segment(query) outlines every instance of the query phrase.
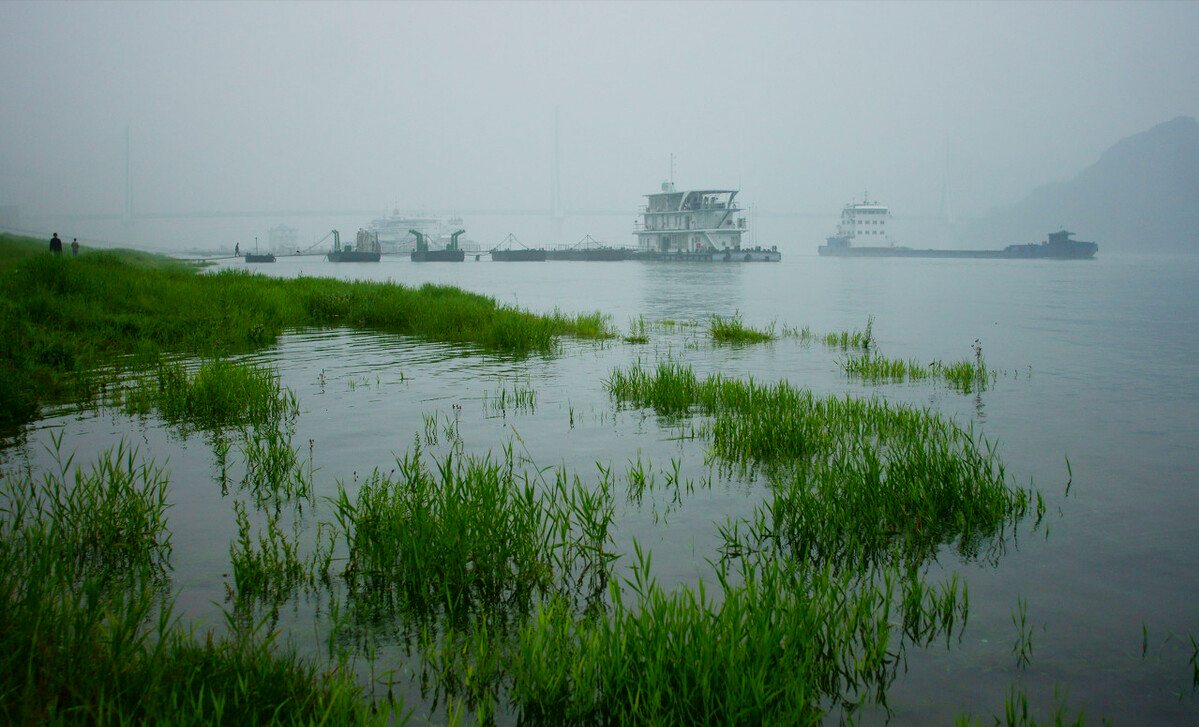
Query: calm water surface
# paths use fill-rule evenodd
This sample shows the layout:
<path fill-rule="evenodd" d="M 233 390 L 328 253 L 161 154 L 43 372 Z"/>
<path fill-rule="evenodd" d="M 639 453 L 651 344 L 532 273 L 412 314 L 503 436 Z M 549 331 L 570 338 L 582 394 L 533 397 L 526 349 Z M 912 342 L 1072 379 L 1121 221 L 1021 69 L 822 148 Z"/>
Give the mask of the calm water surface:
<path fill-rule="evenodd" d="M 328 330 L 291 332 L 250 358 L 274 366 L 301 402 L 294 444 L 313 459 L 319 495 L 332 494 L 338 481 L 351 488 L 375 468 L 390 469 L 425 431 L 427 417 L 456 422 L 467 449 L 482 454 L 512 444 L 532 469 L 558 465 L 592 479 L 599 463 L 622 476 L 638 460 L 661 471 L 678 459 L 687 478 L 712 483 L 678 503 L 659 491 L 634 504 L 617 497 L 617 547 L 629 552 L 633 538 L 653 551 L 658 579 L 667 585 L 709 576 L 720 523 L 749 515 L 768 493 L 766 483 L 724 476 L 704 465 L 704 442 L 679 437 L 678 425 L 637 410 L 618 410 L 602 388 L 612 368 L 673 356 L 704 374 L 716 372 L 763 381 L 784 379 L 817 392 L 874 396 L 934 409 L 996 442 L 1014 485 L 1038 487 L 1048 501 L 1047 529 L 1022 526 L 997 563 L 964 563 L 950 552 L 932 566 L 932 578 L 957 571 L 969 585 L 969 621 L 960 641 L 906 652 L 906 667 L 888 695 L 892 724 L 949 724 L 963 711 L 986 717 L 1001 710 L 1010 687 L 1023 687 L 1035 705 L 1047 710 L 1056 686 L 1068 691 L 1070 708 L 1126 724 L 1197 724 L 1199 717 L 1192 680 L 1192 635 L 1199 639 L 1199 496 L 1195 444 L 1199 430 L 1199 259 L 1102 255 L 1095 261 L 844 260 L 792 255 L 779 264 L 713 265 L 572 262 L 425 264 L 386 258 L 379 264 L 334 265 L 308 256 L 252 267 L 260 273 L 450 284 L 532 311 L 604 312 L 625 332 L 633 319 L 689 321 L 736 314 L 755 327 L 809 326 L 817 334 L 864 328 L 869 316 L 882 353 L 893 358 L 953 361 L 970 358 L 977 338 L 989 366 L 1002 372 L 993 388 L 967 396 L 932 383 L 869 386 L 847 379 L 838 366 L 839 352 L 791 338 L 744 348 L 712 346 L 702 327 L 654 331 L 648 344 L 566 342 L 559 356 L 516 359 L 406 337 Z M 206 437 L 108 412 L 60 412 L 34 426 L 25 443 L 6 452 L 6 466 L 46 467 L 51 433 L 64 433 L 64 448 L 83 461 L 123 438 L 171 472 L 174 583 L 187 618 L 218 627 L 229 576 L 229 543 L 237 531 L 230 499 L 219 492 L 214 454 Z M 283 620 L 302 649 L 319 639 L 321 603 L 299 598 Z M 1012 647 L 1021 634 L 1012 619 L 1022 599 L 1033 631 L 1031 663 L 1019 669 Z M 519 386 L 536 390 L 532 409 L 497 411 L 496 396 Z M 325 514 L 318 509 L 303 521 L 308 529 Z M 883 722 L 886 714 L 874 709 L 865 721 Z"/>

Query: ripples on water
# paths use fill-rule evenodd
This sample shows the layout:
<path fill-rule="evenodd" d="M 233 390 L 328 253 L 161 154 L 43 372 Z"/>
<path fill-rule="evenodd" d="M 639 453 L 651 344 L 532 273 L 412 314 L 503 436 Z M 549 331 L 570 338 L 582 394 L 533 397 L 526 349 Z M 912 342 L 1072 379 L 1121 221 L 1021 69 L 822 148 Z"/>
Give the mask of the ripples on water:
<path fill-rule="evenodd" d="M 558 355 L 517 358 L 402 336 L 338 330 L 295 330 L 247 359 L 271 366 L 297 395 L 301 410 L 293 442 L 317 469 L 318 497 L 333 495 L 339 481 L 352 489 L 376 467 L 386 470 L 425 433 L 427 416 L 455 423 L 467 450 L 484 454 L 511 445 L 535 468 L 562 466 L 590 478 L 600 463 L 621 474 L 637 458 L 660 468 L 680 459 L 685 477 L 713 482 L 677 506 L 649 497 L 638 505 L 618 498 L 618 546 L 627 549 L 633 538 L 654 551 L 654 565 L 663 584 L 694 582 L 718 540 L 714 523 L 749 514 L 768 491 L 768 483 L 724 476 L 706 466 L 702 440 L 681 439 L 676 425 L 639 410 L 618 409 L 601 385 L 612 368 L 669 357 L 689 363 L 701 377 L 711 372 L 768 382 L 783 379 L 820 393 L 878 396 L 938 411 L 996 442 L 1016 486 L 1038 486 L 1050 502 L 1049 531 L 1012 544 L 996 567 L 964 566 L 970 593 L 970 626 L 950 649 L 908 650 L 908 670 L 890 692 L 895 724 L 949 723 L 963 709 L 983 716 L 1000 710 L 1009 684 L 1024 683 L 1032 696 L 1068 685 L 1071 705 L 1125 723 L 1194 721 L 1198 715 L 1181 644 L 1199 629 L 1199 583 L 1194 566 L 1199 495 L 1195 488 L 1199 342 L 1195 293 L 1199 267 L 1193 259 L 1132 259 L 1103 255 L 1096 261 L 829 260 L 795 255 L 776 265 L 695 266 L 635 263 L 565 263 L 422 265 L 399 261 L 341 267 L 311 259 L 286 259 L 260 270 L 269 274 L 354 276 L 409 284 L 449 283 L 531 311 L 605 312 L 622 331 L 639 315 L 650 321 L 700 321 L 700 327 L 656 328 L 649 344 L 565 342 Z M 47 467 L 50 433 L 60 432 L 80 463 L 125 437 L 172 474 L 173 582 L 188 618 L 219 624 L 235 523 L 228 497 L 221 497 L 211 445 L 204 434 L 184 435 L 157 421 L 86 411 L 57 413 L 31 427 L 25 444 L 8 450 L 6 467 Z M 838 367 L 839 352 L 791 339 L 742 348 L 711 345 L 701 323 L 711 315 L 741 315 L 749 326 L 810 326 L 815 334 L 862 328 L 870 315 L 883 353 L 892 358 L 967 359 L 977 338 L 989 365 L 1004 372 L 990 391 L 965 396 L 928 383 L 871 387 L 845 379 Z M 1014 667 L 1012 616 L 1018 598 L 1026 598 L 1034 629 L 1032 667 L 1025 672 Z M 532 409 L 496 411 L 495 399 L 519 385 L 536 391 Z M 315 605 L 300 599 L 289 617 L 300 644 L 311 638 Z M 1141 660 L 1142 623 L 1157 650 Z M 931 568 L 953 571 L 964 567 L 949 557 Z M 1065 495 L 1067 457 L 1074 473 L 1069 495 Z"/>

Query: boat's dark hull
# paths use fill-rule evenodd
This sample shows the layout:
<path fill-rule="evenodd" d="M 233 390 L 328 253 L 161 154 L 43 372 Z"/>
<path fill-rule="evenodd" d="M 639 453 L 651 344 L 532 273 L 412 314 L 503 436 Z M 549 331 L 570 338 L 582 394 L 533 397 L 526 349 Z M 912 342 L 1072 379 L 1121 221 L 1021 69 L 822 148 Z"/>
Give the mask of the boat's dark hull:
<path fill-rule="evenodd" d="M 413 251 L 410 257 L 412 262 L 463 262 L 465 258 L 465 254 L 463 250 L 446 250 Z"/>
<path fill-rule="evenodd" d="M 273 254 L 268 253 L 266 254 L 245 254 L 245 262 L 250 263 L 272 263 L 277 261 Z"/>
<path fill-rule="evenodd" d="M 719 262 L 781 262 L 781 253 L 774 249 L 757 248 L 749 248 L 718 250 L 661 252 L 645 251 L 637 253 L 636 259 L 648 261 L 687 262 L 698 262 L 702 263 Z"/>
<path fill-rule="evenodd" d="M 933 249 L 918 249 L 898 247 L 855 247 L 834 249 L 824 246 L 818 248 L 818 255 L 832 257 L 917 258 L 998 259 L 1093 259 L 1097 250 L 1092 248 L 1051 249 L 1046 245 L 1019 245 L 997 250 Z"/>
<path fill-rule="evenodd" d="M 608 248 L 594 248 L 547 250 L 546 255 L 548 260 L 585 261 L 618 261 L 631 259 L 636 255 L 635 251 L 624 248 Z"/>
<path fill-rule="evenodd" d="M 329 252 L 327 256 L 330 262 L 379 262 L 381 258 L 381 252 L 370 252 L 348 251 L 342 251 Z"/>
<path fill-rule="evenodd" d="M 1071 240 L 1030 244 L 1010 245 L 1001 250 L 931 249 L 918 249 L 902 247 L 858 247 L 849 245 L 843 237 L 830 237 L 827 244 L 818 248 L 819 255 L 834 257 L 876 257 L 997 259 L 1093 259 L 1099 247 L 1093 242 Z"/>
<path fill-rule="evenodd" d="M 543 261 L 547 261 L 547 251 L 543 249 L 512 249 L 510 250 L 492 250 L 490 254 L 492 260 L 502 262 Z"/>

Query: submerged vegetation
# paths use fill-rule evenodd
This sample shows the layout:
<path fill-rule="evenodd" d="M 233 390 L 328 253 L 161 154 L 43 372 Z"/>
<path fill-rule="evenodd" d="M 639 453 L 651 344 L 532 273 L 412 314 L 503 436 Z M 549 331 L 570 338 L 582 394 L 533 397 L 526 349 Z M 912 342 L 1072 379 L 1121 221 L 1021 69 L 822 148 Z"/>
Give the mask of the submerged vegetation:
<path fill-rule="evenodd" d="M 61 470 L 36 483 L 29 473 L 7 475 L 0 486 L 4 517 L 0 521 L 0 721 L 9 724 L 124 724 L 143 723 L 202 724 L 389 724 L 391 710 L 373 710 L 346 675 L 320 671 L 274 643 L 275 635 L 234 628 L 228 636 L 199 638 L 178 623 L 167 594 L 171 534 L 166 523 L 166 478 L 162 471 L 123 445 L 107 452 L 89 470 L 73 467 L 70 458 L 61 461 Z"/>
<path fill-rule="evenodd" d="M 764 506 L 750 529 L 755 543 L 729 543 L 730 550 L 780 548 L 790 556 L 847 564 L 875 561 L 883 553 L 903 554 L 908 562 L 924 560 L 938 545 L 955 540 L 963 555 L 977 555 L 984 540 L 1003 535 L 1006 524 L 1026 513 L 1032 493 L 1011 488 L 994 452 L 967 431 L 929 412 L 876 400 L 818 396 L 782 381 L 770 386 L 713 375 L 701 381 L 687 365 L 662 361 L 651 371 L 639 365 L 613 371 L 605 385 L 618 401 L 651 408 L 664 415 L 704 415 L 710 419 L 700 432 L 711 442 L 711 455 L 742 469 L 764 464 L 772 474 L 774 501 Z"/>
<path fill-rule="evenodd" d="M 210 430 L 242 424 L 260 425 L 296 415 L 299 409 L 293 392 L 283 390 L 273 372 L 260 366 L 238 364 L 224 359 L 203 362 L 191 371 L 180 362 L 159 361 L 151 371 L 136 375 L 132 384 L 113 386 L 109 393 L 111 403 L 131 415 L 145 415 L 155 412 L 169 422 Z"/>
<path fill-rule="evenodd" d="M 849 357 L 841 362 L 842 369 L 848 374 L 871 383 L 921 381 L 931 379 L 944 381 L 952 388 L 963 393 L 983 392 L 998 379 L 998 372 L 989 368 L 983 358 L 981 342 L 977 339 L 973 342 L 974 361 L 964 360 L 949 363 L 934 361 L 925 366 L 915 360 L 887 359 L 877 352 L 863 351 L 860 355 Z"/>
<path fill-rule="evenodd" d="M 720 343 L 742 344 L 763 342 L 776 340 L 773 323 L 763 331 L 744 325 L 739 314 L 726 318 L 713 314 L 709 320 L 709 333 L 713 341 Z"/>

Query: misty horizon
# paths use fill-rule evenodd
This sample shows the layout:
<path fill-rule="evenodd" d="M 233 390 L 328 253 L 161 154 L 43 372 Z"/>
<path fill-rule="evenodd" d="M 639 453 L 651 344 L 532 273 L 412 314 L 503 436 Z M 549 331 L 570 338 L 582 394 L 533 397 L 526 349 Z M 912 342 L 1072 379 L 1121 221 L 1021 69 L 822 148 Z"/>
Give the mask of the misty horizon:
<path fill-rule="evenodd" d="M 542 212 L 554 209 L 556 168 L 561 210 L 604 213 L 569 215 L 557 244 L 575 242 L 586 233 L 618 245 L 631 244 L 633 222 L 647 195 L 672 176 L 680 189 L 736 188 L 754 223 L 755 242 L 787 249 L 812 249 L 845 204 L 866 194 L 892 207 L 903 240 L 903 221 L 948 214 L 964 220 L 1016 202 L 1039 186 L 1071 179 L 1119 140 L 1176 117 L 1199 115 L 1198 7 L 1185 3 L 1038 4 L 818 3 L 405 3 L 393 4 L 7 3 L 0 6 L 4 38 L 0 82 L 6 112 L 0 122 L 0 206 L 18 208 L 22 220 L 74 237 L 161 248 L 247 245 L 280 223 L 300 229 L 300 241 L 319 238 L 333 225 L 350 231 L 392 211 L 479 214 L 468 221 L 470 237 L 490 245 L 510 232 L 539 245 L 551 227 Z M 138 217 L 198 211 L 280 213 L 273 216 L 188 221 Z M 130 188 L 136 225 L 119 224 L 126 207 L 126 128 L 130 130 Z M 360 215 L 288 218 L 282 213 L 320 210 L 374 212 Z M 117 220 L 53 222 L 73 215 L 116 215 Z"/>

